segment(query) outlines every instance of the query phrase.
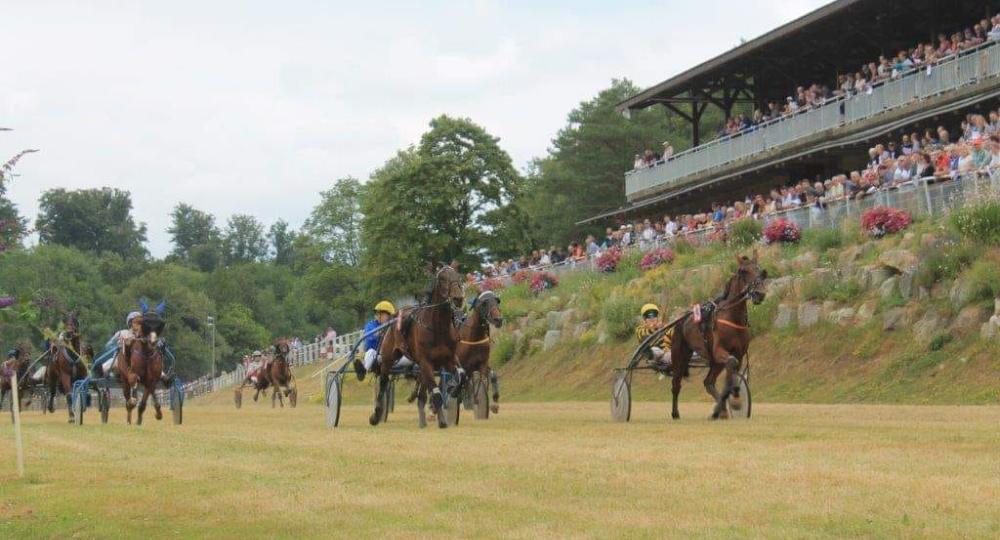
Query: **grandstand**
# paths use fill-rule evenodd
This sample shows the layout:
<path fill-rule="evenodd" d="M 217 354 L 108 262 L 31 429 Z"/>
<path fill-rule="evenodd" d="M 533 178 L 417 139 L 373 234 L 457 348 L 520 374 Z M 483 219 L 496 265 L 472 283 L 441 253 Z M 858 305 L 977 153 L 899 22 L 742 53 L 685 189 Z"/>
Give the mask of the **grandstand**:
<path fill-rule="evenodd" d="M 639 216 L 694 211 L 706 208 L 712 200 L 739 200 L 746 194 L 764 191 L 778 183 L 829 176 L 863 167 L 871 141 L 944 125 L 958 125 L 965 114 L 985 111 L 1000 95 L 1000 35 L 984 36 L 997 23 L 1000 1 L 866 0 L 838 0 L 632 96 L 617 107 L 623 113 L 660 105 L 689 122 L 693 147 L 652 165 L 625 173 L 626 204 L 585 220 L 628 219 Z M 984 39 L 965 42 L 953 52 L 925 64 L 910 65 L 855 91 L 839 92 L 841 79 L 884 57 L 892 60 L 900 50 L 912 50 L 918 45 L 939 46 L 939 35 L 950 36 L 980 24 L 989 21 L 989 28 L 981 28 Z M 741 111 L 773 111 L 774 103 L 782 104 L 812 84 L 828 87 L 822 100 L 799 107 L 794 113 L 775 115 L 744 130 L 708 141 L 702 119 L 708 107 L 719 107 L 729 118 Z"/>

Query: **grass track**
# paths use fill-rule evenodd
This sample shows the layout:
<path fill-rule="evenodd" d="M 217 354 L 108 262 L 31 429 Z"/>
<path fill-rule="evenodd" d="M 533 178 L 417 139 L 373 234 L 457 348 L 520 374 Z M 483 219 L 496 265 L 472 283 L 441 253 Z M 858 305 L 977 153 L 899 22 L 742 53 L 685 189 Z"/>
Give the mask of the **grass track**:
<path fill-rule="evenodd" d="M 190 402 L 181 428 L 164 422 L 129 428 L 117 409 L 109 426 L 95 425 L 96 413 L 83 428 L 65 424 L 65 415 L 25 415 L 28 478 L 14 477 L 12 431 L 6 415 L 0 418 L 0 538 L 69 537 L 337 537 L 599 537 L 664 538 L 756 536 L 821 538 L 862 537 L 999 537 L 1000 526 L 1000 407 L 954 407 L 755 404 L 755 418 L 749 422 L 707 422 L 708 403 L 682 403 L 685 419 L 675 423 L 666 420 L 666 403 L 638 403 L 629 425 L 610 423 L 607 403 L 505 403 L 499 417 L 477 423 L 468 415 L 457 429 L 418 431 L 412 409 L 401 404 L 388 424 L 373 430 L 366 424 L 367 406 L 346 406 L 340 429 L 326 430 L 320 406 L 302 404 L 297 410 L 276 410 L 247 401 L 239 412 L 231 404 Z"/>

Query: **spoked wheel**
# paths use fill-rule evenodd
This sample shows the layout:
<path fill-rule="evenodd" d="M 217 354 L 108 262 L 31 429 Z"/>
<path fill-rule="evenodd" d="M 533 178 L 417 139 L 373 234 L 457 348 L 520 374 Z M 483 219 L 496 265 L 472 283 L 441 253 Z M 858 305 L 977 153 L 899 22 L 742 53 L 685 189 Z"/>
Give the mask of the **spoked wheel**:
<path fill-rule="evenodd" d="M 611 403 L 611 414 L 614 421 L 619 422 L 627 422 L 630 420 L 631 408 L 631 397 L 630 378 L 627 371 L 617 371 L 614 376 Z"/>
<path fill-rule="evenodd" d="M 328 427 L 333 428 L 339 425 L 341 406 L 341 386 L 342 382 L 340 376 L 334 373 L 327 373 L 326 378 L 325 390 L 326 396 L 326 423 Z"/>
<path fill-rule="evenodd" d="M 107 424 L 109 419 L 110 403 L 110 390 L 106 389 L 98 391 L 98 406 L 102 425 L 103 424 Z"/>
<path fill-rule="evenodd" d="M 738 380 L 740 398 L 738 402 L 734 404 L 732 396 L 727 402 L 730 418 L 742 418 L 746 419 L 750 418 L 751 414 L 752 403 L 749 382 L 744 373 L 737 374 Z"/>
<path fill-rule="evenodd" d="M 171 386 L 169 392 L 169 402 L 172 413 L 173 421 L 174 425 L 181 425 L 183 422 L 183 411 L 184 393 L 178 378 Z"/>
<path fill-rule="evenodd" d="M 448 396 L 445 403 L 444 412 L 449 426 L 457 426 L 460 420 L 461 404 L 459 398 Z"/>
<path fill-rule="evenodd" d="M 240 409 L 242 405 L 242 389 L 236 389 L 234 395 L 234 399 L 235 405 L 237 409 Z"/>
<path fill-rule="evenodd" d="M 474 403 L 474 417 L 477 419 L 488 419 L 490 411 L 489 394 L 489 382 L 487 378 L 478 373 L 473 374 L 471 389 L 472 399 Z"/>
<path fill-rule="evenodd" d="M 473 411 L 476 405 L 475 398 L 475 382 L 478 376 L 478 372 L 474 372 L 469 378 L 461 393 L 461 399 L 463 407 L 468 411 Z"/>
<path fill-rule="evenodd" d="M 73 420 L 76 425 L 83 425 L 83 416 L 85 408 L 85 401 L 88 391 L 84 388 L 74 387 L 71 398 L 72 402 L 72 408 L 74 416 Z"/>

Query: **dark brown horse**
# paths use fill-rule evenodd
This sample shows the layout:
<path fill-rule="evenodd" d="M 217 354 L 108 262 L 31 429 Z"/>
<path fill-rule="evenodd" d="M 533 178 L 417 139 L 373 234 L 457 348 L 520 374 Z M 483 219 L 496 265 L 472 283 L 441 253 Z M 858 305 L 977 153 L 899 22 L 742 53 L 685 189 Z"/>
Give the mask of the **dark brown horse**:
<path fill-rule="evenodd" d="M 706 390 L 716 402 L 712 415 L 713 420 L 726 415 L 726 403 L 731 397 L 734 410 L 741 407 L 739 388 L 736 378 L 751 341 L 747 307 L 748 299 L 759 305 L 765 298 L 764 282 L 767 278 L 767 273 L 758 267 L 756 251 L 753 258 L 737 256 L 738 269 L 729 280 L 722 295 L 713 302 L 715 309 L 705 320 L 696 322 L 690 314 L 675 328 L 671 351 L 672 363 L 672 418 L 679 419 L 678 402 L 682 379 L 689 374 L 689 364 L 694 351 L 708 363 L 709 370 L 704 380 Z M 726 375 L 724 389 L 720 395 L 716 387 L 716 380 L 724 370 Z"/>
<path fill-rule="evenodd" d="M 118 376 L 126 404 L 128 425 L 132 423 L 132 412 L 136 408 L 139 386 L 144 390 L 142 398 L 138 405 L 137 425 L 141 425 L 148 401 L 152 395 L 156 420 L 162 420 L 161 404 L 155 390 L 163 375 L 163 351 L 160 346 L 159 339 L 165 328 L 160 306 L 156 311 L 148 311 L 143 314 L 143 319 L 141 335 L 127 340 L 119 352 L 118 364 Z"/>
<path fill-rule="evenodd" d="M 61 392 L 66 396 L 67 408 L 70 422 L 74 421 L 74 415 L 71 405 L 71 398 L 72 386 L 75 381 L 86 378 L 87 374 L 86 362 L 89 360 L 84 356 L 81 344 L 78 315 L 74 310 L 64 314 L 64 330 L 58 337 L 50 342 L 49 349 L 49 363 L 46 370 L 45 377 L 48 384 L 49 394 L 48 408 L 49 412 L 55 412 L 54 403 L 57 392 Z"/>
<path fill-rule="evenodd" d="M 489 381 L 493 390 L 491 408 L 494 413 L 498 413 L 499 405 L 499 386 L 497 377 L 489 365 L 489 361 L 491 346 L 490 325 L 500 328 L 504 324 L 500 308 L 500 299 L 491 291 L 485 291 L 477 297 L 470 314 L 460 329 L 460 339 L 456 353 L 460 363 L 465 372 L 471 375 L 478 372 L 482 381 Z"/>
<path fill-rule="evenodd" d="M 272 388 L 272 409 L 275 405 L 275 399 L 284 407 L 284 402 L 283 395 L 290 398 L 294 408 L 296 398 L 292 398 L 292 393 L 296 391 L 294 383 L 294 377 L 286 357 L 290 351 L 290 347 L 286 338 L 280 338 L 274 342 L 274 356 L 264 371 L 264 377 Z"/>
<path fill-rule="evenodd" d="M 0 409 L 1 409 L 7 394 L 11 392 L 11 414 L 13 418 L 14 404 L 12 391 L 13 389 L 13 376 L 16 372 L 18 383 L 18 397 L 22 403 L 26 398 L 25 394 L 28 387 L 28 375 L 27 370 L 30 360 L 27 344 L 22 344 L 15 348 L 16 356 L 5 360 L 0 366 Z M 27 400 L 30 405 L 30 392 Z M 19 402 L 19 408 L 23 408 Z"/>
<path fill-rule="evenodd" d="M 454 317 L 462 308 L 464 297 L 462 285 L 463 279 L 452 267 L 445 265 L 436 271 L 428 304 L 402 310 L 397 317 L 396 323 L 387 330 L 380 346 L 379 391 L 375 401 L 375 409 L 370 418 L 370 425 L 376 425 L 381 421 L 392 367 L 405 355 L 419 366 L 419 386 L 418 405 L 422 417 L 427 398 L 427 389 L 431 389 L 431 409 L 437 415 L 439 428 L 447 428 L 447 420 L 442 410 L 444 399 L 441 392 L 444 381 L 439 384 L 435 378 L 437 373 L 443 370 L 458 377 L 460 387 L 464 377 L 456 357 L 459 334 Z"/>

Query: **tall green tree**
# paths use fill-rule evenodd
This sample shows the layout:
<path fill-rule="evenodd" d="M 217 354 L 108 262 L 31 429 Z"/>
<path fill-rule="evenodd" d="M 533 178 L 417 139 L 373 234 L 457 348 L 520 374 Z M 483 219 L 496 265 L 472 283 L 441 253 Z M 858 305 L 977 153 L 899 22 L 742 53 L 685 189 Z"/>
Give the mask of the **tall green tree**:
<path fill-rule="evenodd" d="M 229 218 L 224 234 L 224 251 L 227 264 L 249 263 L 263 260 L 267 253 L 267 241 L 264 231 L 264 227 L 255 216 L 244 214 L 236 214 Z"/>
<path fill-rule="evenodd" d="M 312 211 L 304 227 L 323 251 L 326 260 L 352 266 L 358 266 L 361 259 L 361 248 L 362 198 L 366 187 L 353 177 L 346 177 L 337 180 L 331 188 L 320 193 L 321 201 Z"/>
<path fill-rule="evenodd" d="M 271 225 L 268 231 L 268 238 L 271 248 L 272 261 L 278 265 L 289 265 L 292 260 L 294 248 L 294 242 L 297 235 L 285 220 L 279 219 Z"/>
<path fill-rule="evenodd" d="M 45 191 L 40 199 L 39 212 L 36 222 L 40 244 L 56 244 L 78 248 L 83 251 L 98 254 L 105 252 L 119 253 L 130 258 L 144 258 L 148 253 L 144 245 L 146 238 L 146 224 L 136 222 L 132 215 L 132 202 L 129 192 L 105 187 L 100 189 L 68 190 L 61 188 Z"/>
<path fill-rule="evenodd" d="M 167 231 L 171 236 L 173 246 L 172 255 L 183 261 L 189 260 L 193 250 L 199 246 L 206 246 L 216 244 L 220 236 L 220 232 L 216 226 L 214 216 L 208 213 L 199 210 L 185 203 L 179 203 L 171 213 L 171 225 Z"/>
<path fill-rule="evenodd" d="M 561 244 L 580 238 L 581 230 L 574 223 L 625 203 L 624 173 L 632 168 L 635 154 L 647 149 L 661 150 L 663 141 L 669 140 L 678 151 L 688 146 L 687 127 L 679 117 L 668 115 L 665 108 L 656 107 L 633 112 L 629 120 L 615 110 L 615 106 L 641 90 L 628 80 L 614 80 L 611 86 L 590 100 L 583 102 L 568 114 L 566 123 L 553 140 L 547 156 L 535 161 L 528 179 L 529 187 L 517 201 L 527 212 L 535 226 L 533 235 L 543 244 Z"/>

